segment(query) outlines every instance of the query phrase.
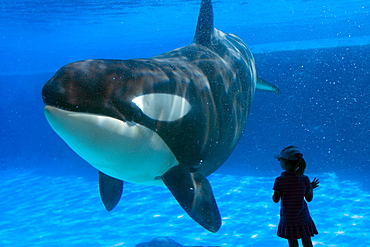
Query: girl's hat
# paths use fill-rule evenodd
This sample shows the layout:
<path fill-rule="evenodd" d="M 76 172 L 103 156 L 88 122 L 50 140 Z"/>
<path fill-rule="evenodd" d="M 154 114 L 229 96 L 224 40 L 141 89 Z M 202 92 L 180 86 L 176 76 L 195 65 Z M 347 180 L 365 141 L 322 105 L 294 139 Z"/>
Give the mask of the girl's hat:
<path fill-rule="evenodd" d="M 280 154 L 275 155 L 274 158 L 279 159 L 279 158 L 283 158 L 289 160 L 299 160 L 302 156 L 302 154 L 297 147 L 293 146 L 289 146 L 281 151 Z"/>

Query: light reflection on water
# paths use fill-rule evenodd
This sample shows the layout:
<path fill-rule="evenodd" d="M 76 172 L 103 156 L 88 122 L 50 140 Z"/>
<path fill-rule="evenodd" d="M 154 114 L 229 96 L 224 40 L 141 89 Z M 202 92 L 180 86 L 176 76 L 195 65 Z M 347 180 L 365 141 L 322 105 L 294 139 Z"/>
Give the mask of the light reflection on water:
<path fill-rule="evenodd" d="M 7 246 L 110 246 L 118 245 L 133 246 L 140 242 L 145 242 L 159 236 L 167 236 L 184 245 L 253 246 L 265 246 L 270 243 L 279 246 L 286 246 L 286 240 L 278 238 L 275 234 L 277 229 L 280 205 L 272 203 L 271 196 L 274 177 L 254 177 L 248 176 L 240 177 L 228 175 L 214 174 L 209 177 L 223 218 L 223 225 L 218 233 L 214 234 L 207 232 L 188 217 L 165 188 L 143 186 L 131 184 L 126 185 L 122 199 L 117 208 L 113 212 L 107 213 L 99 200 L 97 182 L 74 176 L 56 177 L 41 176 L 31 171 L 21 171 L 10 170 L 2 172 L 0 191 L 3 199 L 0 208 L 2 215 L 0 222 L 0 244 Z M 350 181 L 342 181 L 334 174 L 317 174 L 321 181 L 320 187 L 315 190 L 315 199 L 309 203 L 310 212 L 320 233 L 312 239 L 315 246 L 370 246 L 370 241 L 366 237 L 370 229 L 370 193 L 362 190 L 357 183 Z"/>

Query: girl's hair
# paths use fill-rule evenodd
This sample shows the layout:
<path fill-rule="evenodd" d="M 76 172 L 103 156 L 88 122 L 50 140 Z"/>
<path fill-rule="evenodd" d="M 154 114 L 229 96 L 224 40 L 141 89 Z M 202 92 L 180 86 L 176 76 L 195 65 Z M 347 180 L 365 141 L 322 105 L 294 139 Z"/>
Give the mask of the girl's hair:
<path fill-rule="evenodd" d="M 293 170 L 296 174 L 298 176 L 302 176 L 304 174 L 306 167 L 306 163 L 304 159 L 300 153 L 297 153 L 296 156 L 299 159 L 297 160 L 287 160 L 291 166 Z"/>

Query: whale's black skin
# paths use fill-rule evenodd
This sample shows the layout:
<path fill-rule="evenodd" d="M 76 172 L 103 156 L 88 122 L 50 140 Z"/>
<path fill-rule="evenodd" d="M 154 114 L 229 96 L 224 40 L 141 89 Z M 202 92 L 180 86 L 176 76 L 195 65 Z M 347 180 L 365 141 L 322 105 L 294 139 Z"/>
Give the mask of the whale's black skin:
<path fill-rule="evenodd" d="M 195 36 L 192 44 L 151 58 L 123 60 L 101 59 L 80 61 L 65 65 L 43 86 L 42 95 L 47 115 L 54 117 L 47 109 L 62 109 L 68 112 L 84 113 L 117 119 L 125 123 L 132 123 L 142 126 L 157 134 L 173 154 L 177 164 L 149 179 L 163 181 L 179 203 L 194 220 L 211 232 L 217 232 L 221 225 L 221 218 L 209 183 L 206 177 L 218 169 L 230 155 L 242 135 L 249 112 L 258 80 L 253 57 L 249 49 L 239 37 L 221 32 L 213 27 L 213 14 L 211 0 L 202 0 Z M 189 105 L 189 110 L 174 119 L 155 119 L 134 101 L 142 95 L 176 95 Z M 112 210 L 118 202 L 122 193 L 123 181 L 117 176 L 99 171 L 99 183 L 102 200 L 108 211 Z M 278 92 L 277 88 L 261 80 L 263 90 Z M 51 122 L 54 129 L 65 139 L 54 127 Z"/>

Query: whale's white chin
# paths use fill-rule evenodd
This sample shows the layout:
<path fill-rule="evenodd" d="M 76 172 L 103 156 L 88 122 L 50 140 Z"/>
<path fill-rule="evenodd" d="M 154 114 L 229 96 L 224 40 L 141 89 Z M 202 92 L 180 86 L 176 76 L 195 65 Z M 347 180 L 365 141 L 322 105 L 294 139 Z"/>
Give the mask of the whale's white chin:
<path fill-rule="evenodd" d="M 174 166 L 179 164 L 172 152 L 161 138 L 156 133 L 142 125 L 130 122 L 126 122 L 110 117 L 87 113 L 75 112 L 64 110 L 51 106 L 45 106 L 44 110 L 47 120 L 54 130 L 75 152 L 98 170 L 112 177 L 125 181 L 139 184 L 163 186 L 162 180 L 155 179 L 164 173 Z"/>

